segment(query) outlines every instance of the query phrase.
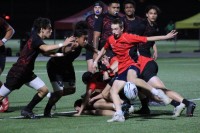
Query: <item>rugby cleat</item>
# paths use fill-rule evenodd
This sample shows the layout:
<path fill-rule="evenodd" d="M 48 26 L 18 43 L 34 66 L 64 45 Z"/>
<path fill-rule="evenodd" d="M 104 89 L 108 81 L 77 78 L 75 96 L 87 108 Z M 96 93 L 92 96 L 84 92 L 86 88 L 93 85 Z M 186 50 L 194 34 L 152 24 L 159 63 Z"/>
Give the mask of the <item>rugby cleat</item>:
<path fill-rule="evenodd" d="M 21 111 L 21 116 L 24 116 L 25 118 L 32 119 L 36 119 L 37 118 L 33 112 L 31 111 L 29 111 L 24 109 L 22 110 Z"/>
<path fill-rule="evenodd" d="M 124 116 L 122 115 L 120 115 L 115 112 L 112 118 L 112 119 L 107 120 L 107 122 L 124 122 L 125 120 Z"/>
<path fill-rule="evenodd" d="M 131 106 L 131 105 L 125 102 L 124 102 L 121 107 L 122 108 L 122 112 L 123 112 L 125 118 L 129 116 L 129 109 Z"/>
<path fill-rule="evenodd" d="M 188 117 L 192 117 L 193 115 L 193 113 L 196 107 L 196 104 L 193 102 L 189 101 L 189 105 L 187 107 L 186 114 Z"/>

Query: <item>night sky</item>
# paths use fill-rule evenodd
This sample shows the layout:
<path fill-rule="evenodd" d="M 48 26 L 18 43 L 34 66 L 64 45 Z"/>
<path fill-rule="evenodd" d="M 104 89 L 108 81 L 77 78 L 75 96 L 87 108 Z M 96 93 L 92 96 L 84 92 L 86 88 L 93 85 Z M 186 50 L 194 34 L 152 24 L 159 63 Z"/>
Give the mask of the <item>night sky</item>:
<path fill-rule="evenodd" d="M 16 31 L 14 38 L 20 38 L 21 35 L 25 32 L 30 31 L 32 24 L 34 19 L 38 17 L 47 17 L 51 19 L 53 26 L 54 22 L 54 21 L 62 19 L 72 15 L 92 5 L 96 0 L 1 0 L 0 3 L 0 14 L 1 16 L 5 15 L 5 14 L 10 16 L 11 18 L 8 22 L 13 26 Z M 144 16 L 144 11 L 146 6 L 150 4 L 154 4 L 160 7 L 162 13 L 159 17 L 158 22 L 162 30 L 170 20 L 177 21 L 184 19 L 193 15 L 199 12 L 200 12 L 200 0 L 135 0 L 135 1 L 137 5 L 136 10 L 136 14 L 139 16 Z M 108 3 L 109 0 L 101 0 L 105 3 Z M 123 1 L 124 0 L 119 0 L 122 5 Z M 121 11 L 123 12 L 123 10 L 121 7 Z"/>

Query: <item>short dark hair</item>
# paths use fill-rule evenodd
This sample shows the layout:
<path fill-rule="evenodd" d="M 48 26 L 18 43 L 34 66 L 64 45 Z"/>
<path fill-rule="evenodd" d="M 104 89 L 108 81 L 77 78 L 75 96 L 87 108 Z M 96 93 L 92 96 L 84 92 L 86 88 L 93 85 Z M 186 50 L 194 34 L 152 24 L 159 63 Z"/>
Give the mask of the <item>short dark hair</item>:
<path fill-rule="evenodd" d="M 136 8 L 136 4 L 134 0 L 124 0 L 123 4 L 123 8 L 125 8 L 125 5 L 127 4 L 131 4 L 135 7 L 133 8 Z"/>
<path fill-rule="evenodd" d="M 38 17 L 40 18 L 35 19 L 33 24 L 32 29 L 33 31 L 39 33 L 42 27 L 43 28 L 45 29 L 48 28 L 51 23 L 50 19 L 46 18 Z"/>
<path fill-rule="evenodd" d="M 113 24 L 119 24 L 120 29 L 121 28 L 124 28 L 124 24 L 122 20 L 118 18 L 117 18 L 113 20 L 112 23 Z"/>
<path fill-rule="evenodd" d="M 88 84 L 92 78 L 93 74 L 93 73 L 88 71 L 84 73 L 83 72 L 82 79 L 82 80 L 84 84 Z"/>
<path fill-rule="evenodd" d="M 81 105 L 83 101 L 82 99 L 79 99 L 74 102 L 74 107 L 78 107 L 76 106 L 81 107 Z"/>
<path fill-rule="evenodd" d="M 148 5 L 145 10 L 145 14 L 146 13 L 150 12 L 148 11 L 152 9 L 156 10 L 156 11 L 158 15 L 161 14 L 161 11 L 159 7 L 155 5 Z"/>
<path fill-rule="evenodd" d="M 109 0 L 108 6 L 109 5 L 110 7 L 111 4 L 116 3 L 120 4 L 121 3 L 117 0 Z"/>
<path fill-rule="evenodd" d="M 77 22 L 74 28 L 74 33 L 72 34 L 76 37 L 81 37 L 83 35 L 87 35 L 88 33 L 88 26 L 86 22 L 87 21 L 80 21 L 78 22 Z"/>

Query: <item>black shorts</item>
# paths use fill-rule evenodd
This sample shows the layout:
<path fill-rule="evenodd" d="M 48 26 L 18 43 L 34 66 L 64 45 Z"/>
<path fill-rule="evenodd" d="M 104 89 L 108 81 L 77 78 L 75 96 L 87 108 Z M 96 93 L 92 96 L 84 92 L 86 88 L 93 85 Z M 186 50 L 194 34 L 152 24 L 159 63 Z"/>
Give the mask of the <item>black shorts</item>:
<path fill-rule="evenodd" d="M 55 63 L 48 62 L 47 65 L 47 70 L 48 76 L 50 80 L 50 82 L 62 81 L 63 82 L 74 82 L 75 84 L 75 74 L 74 67 L 72 63 L 70 65 L 70 63 L 64 66 L 59 66 L 59 67 L 54 64 Z"/>
<path fill-rule="evenodd" d="M 0 69 L 3 71 L 5 67 L 6 57 L 6 50 L 4 45 L 0 47 Z"/>
<path fill-rule="evenodd" d="M 6 79 L 6 81 L 4 85 L 10 90 L 12 91 L 16 89 L 20 89 L 22 85 L 25 85 L 23 84 L 28 83 L 33 80 L 37 77 L 33 72 L 32 74 L 29 75 L 31 76 L 24 76 L 26 75 L 18 77 L 10 76 L 8 75 Z"/>
<path fill-rule="evenodd" d="M 93 58 L 93 52 L 92 52 L 88 50 L 86 50 L 86 60 L 94 59 Z"/>
<path fill-rule="evenodd" d="M 157 63 L 153 60 L 151 61 L 149 61 L 144 68 L 143 72 L 141 73 L 140 78 L 146 81 L 147 82 L 154 76 L 156 76 L 158 72 L 158 67 Z"/>

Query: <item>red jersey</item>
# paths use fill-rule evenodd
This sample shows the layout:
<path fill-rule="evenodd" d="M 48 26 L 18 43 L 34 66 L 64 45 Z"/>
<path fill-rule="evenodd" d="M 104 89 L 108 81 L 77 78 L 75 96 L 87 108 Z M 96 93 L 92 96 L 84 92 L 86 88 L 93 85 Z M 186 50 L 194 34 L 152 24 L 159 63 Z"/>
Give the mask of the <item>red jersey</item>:
<path fill-rule="evenodd" d="M 92 77 L 92 78 L 87 86 L 87 88 L 93 91 L 96 89 L 104 90 L 103 89 L 105 88 L 106 84 L 103 80 L 103 76 L 101 72 L 96 72 L 98 73 L 94 73 Z"/>
<path fill-rule="evenodd" d="M 138 58 L 138 62 L 140 65 L 140 73 L 142 73 L 144 69 L 144 68 L 148 62 L 154 60 L 153 58 L 148 57 L 140 55 Z"/>
<path fill-rule="evenodd" d="M 105 88 L 106 84 L 107 83 L 101 82 L 90 82 L 88 85 L 88 89 L 93 90 L 91 91 L 95 91 L 95 89 L 103 90 Z"/>
<path fill-rule="evenodd" d="M 107 48 L 111 47 L 113 52 L 115 53 L 117 58 L 119 62 L 118 69 L 118 74 L 120 74 L 126 70 L 129 66 L 133 65 L 139 68 L 139 65 L 130 57 L 129 52 L 130 48 L 138 44 L 135 44 L 141 42 L 145 43 L 147 42 L 147 38 L 143 36 L 139 36 L 132 34 L 124 33 L 119 37 L 121 38 L 115 39 L 113 35 L 108 38 L 106 43 L 104 47 L 105 49 L 109 49 Z"/>

